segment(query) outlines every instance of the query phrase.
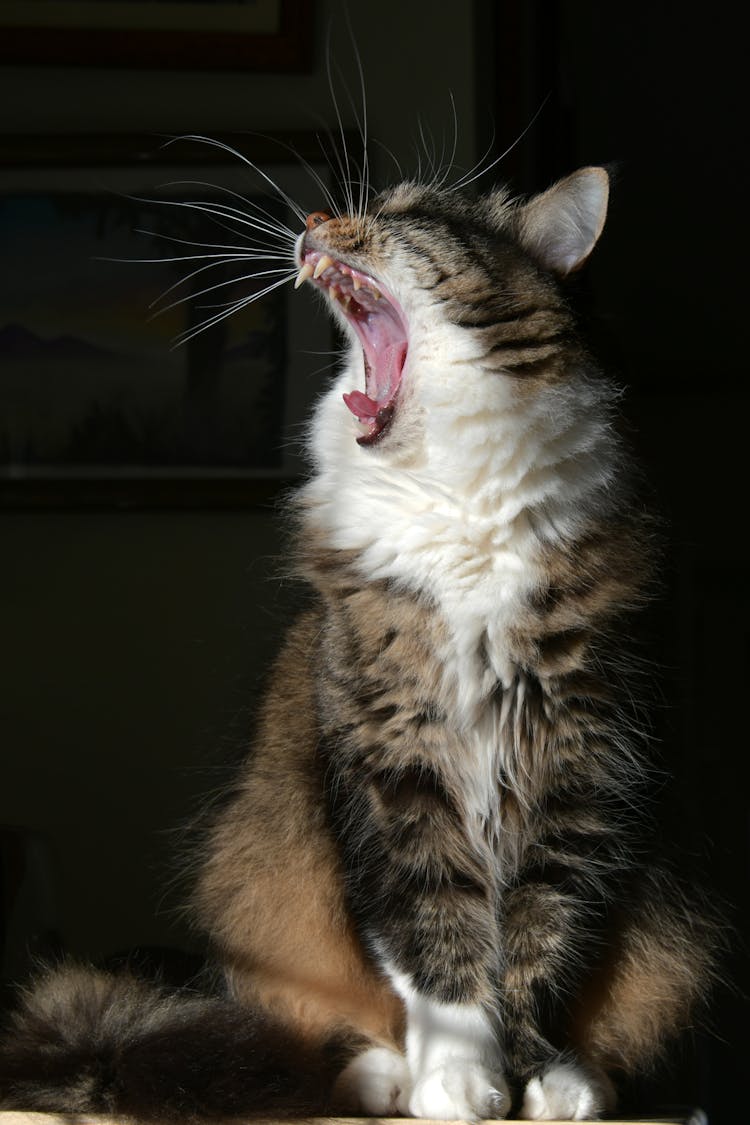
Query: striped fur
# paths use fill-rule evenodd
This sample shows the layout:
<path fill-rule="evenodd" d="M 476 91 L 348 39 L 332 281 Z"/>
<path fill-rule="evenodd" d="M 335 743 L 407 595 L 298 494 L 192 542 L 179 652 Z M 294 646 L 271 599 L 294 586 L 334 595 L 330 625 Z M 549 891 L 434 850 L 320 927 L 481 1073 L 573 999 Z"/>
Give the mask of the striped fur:
<path fill-rule="evenodd" d="M 254 750 L 213 830 L 195 895 L 195 913 L 212 940 L 233 1001 L 250 1012 L 269 1011 L 302 1052 L 337 1058 L 344 1069 L 330 1096 L 341 1108 L 436 1117 L 503 1116 L 513 1107 L 529 1118 L 594 1116 L 613 1103 L 609 1074 L 639 1072 L 691 1021 L 710 976 L 710 927 L 647 852 L 644 754 L 628 649 L 651 570 L 651 531 L 614 420 L 618 392 L 593 368 L 560 280 L 584 262 L 602 229 L 608 190 L 605 172 L 588 168 L 523 206 L 499 191 L 479 200 L 407 183 L 374 201 L 365 215 L 316 216 L 297 246 L 298 264 L 346 287 L 332 302 L 350 341 L 344 366 L 320 404 L 309 433 L 314 472 L 298 498 L 298 564 L 313 593 L 312 605 L 291 632 L 270 681 Z M 380 300 L 398 308 L 409 333 L 400 385 L 376 420 L 359 420 L 340 397 L 372 383 L 354 320 L 377 322 Z"/>

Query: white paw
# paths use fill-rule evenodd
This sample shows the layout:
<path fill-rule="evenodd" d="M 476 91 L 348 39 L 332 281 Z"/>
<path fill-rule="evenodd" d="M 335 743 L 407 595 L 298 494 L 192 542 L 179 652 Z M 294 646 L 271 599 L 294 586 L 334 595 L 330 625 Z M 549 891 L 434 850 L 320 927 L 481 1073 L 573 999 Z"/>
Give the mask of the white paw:
<path fill-rule="evenodd" d="M 510 1107 L 510 1098 L 507 1086 L 502 1075 L 491 1073 L 475 1061 L 457 1058 L 443 1060 L 439 1067 L 421 1076 L 416 1083 L 408 1104 L 408 1112 L 412 1117 L 440 1120 L 475 1120 L 505 1117 Z"/>
<path fill-rule="evenodd" d="M 604 1075 L 600 1081 L 573 1064 L 561 1063 L 552 1067 L 540 1078 L 534 1078 L 527 1083 L 519 1118 L 531 1120 L 588 1120 L 597 1119 L 603 1110 L 612 1104 L 612 1089 Z"/>
<path fill-rule="evenodd" d="M 408 1113 L 408 1101 L 412 1085 L 407 1061 L 403 1055 L 391 1049 L 380 1047 L 372 1047 L 355 1057 L 338 1077 L 334 1090 L 334 1101 L 337 1108 L 351 1112 L 361 1111 L 367 1116 L 388 1117 L 400 1113 Z"/>

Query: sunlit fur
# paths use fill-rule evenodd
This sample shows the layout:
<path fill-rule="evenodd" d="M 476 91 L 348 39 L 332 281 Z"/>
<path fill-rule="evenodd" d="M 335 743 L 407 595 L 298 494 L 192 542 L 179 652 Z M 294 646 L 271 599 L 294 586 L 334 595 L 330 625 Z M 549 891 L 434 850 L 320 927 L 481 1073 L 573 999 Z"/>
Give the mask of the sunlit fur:
<path fill-rule="evenodd" d="M 272 673 L 252 753 L 210 831 L 194 895 L 195 918 L 208 934 L 228 993 L 221 1001 L 162 996 L 118 1012 L 118 983 L 69 969 L 45 979 L 20 1008 L 0 1055 L 1 1104 L 17 1108 L 162 1117 L 278 1110 L 288 1083 L 289 1107 L 445 1118 L 594 1116 L 613 1105 L 611 1077 L 647 1070 L 672 1038 L 689 1026 L 711 974 L 711 927 L 651 855 L 645 815 L 646 756 L 629 648 L 651 569 L 651 533 L 616 425 L 617 390 L 590 362 L 565 293 L 565 275 L 584 264 L 604 225 L 608 185 L 602 169 L 583 169 L 525 205 L 500 190 L 475 198 L 437 174 L 432 183 L 408 182 L 372 198 L 365 180 L 348 190 L 345 206 L 301 236 L 255 215 L 233 216 L 234 203 L 214 210 L 222 222 L 247 223 L 290 268 L 274 285 L 289 281 L 312 250 L 373 277 L 400 304 L 408 324 L 408 352 L 394 412 L 376 444 L 361 444 L 362 427 L 341 396 L 364 386 L 364 360 L 355 331 L 337 310 L 350 344 L 308 427 L 312 473 L 296 501 L 297 569 L 310 586 L 310 606 L 291 631 Z M 269 1086 L 268 1052 L 259 1037 L 283 1058 Z M 182 1042 L 189 1075 L 181 1079 L 173 1043 Z M 204 1066 L 198 1046 L 210 1031 L 211 1051 Z M 148 1103 L 150 1065 L 161 1076 Z M 55 1061 L 43 1074 L 38 1052 Z M 201 1104 L 202 1075 L 212 1096 Z"/>

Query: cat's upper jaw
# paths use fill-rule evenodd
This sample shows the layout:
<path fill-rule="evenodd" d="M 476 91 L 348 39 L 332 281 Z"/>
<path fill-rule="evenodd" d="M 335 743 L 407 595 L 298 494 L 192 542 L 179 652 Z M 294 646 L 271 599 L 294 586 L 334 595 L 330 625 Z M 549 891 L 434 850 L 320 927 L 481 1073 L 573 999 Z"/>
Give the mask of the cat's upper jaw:
<path fill-rule="evenodd" d="M 361 581 L 390 580 L 430 599 L 445 617 L 451 638 L 446 667 L 454 669 L 459 696 L 471 712 L 498 682 L 507 686 L 516 675 L 508 638 L 532 592 L 544 581 L 546 553 L 559 542 L 571 543 L 604 509 L 619 458 L 610 431 L 612 388 L 589 378 L 555 281 L 519 243 L 518 227 L 531 229 L 536 245 L 549 236 L 544 252 L 552 254 L 549 230 L 559 221 L 559 187 L 546 207 L 535 200 L 521 216 L 502 199 L 495 200 L 491 227 L 481 228 L 485 212 L 463 216 L 480 228 L 469 251 L 465 234 L 451 245 L 451 225 L 461 222 L 461 213 L 439 197 L 430 198 L 432 228 L 410 198 L 404 208 L 397 192 L 372 217 L 324 221 L 298 247 L 299 264 L 312 264 L 351 340 L 343 368 L 319 405 L 309 431 L 314 474 L 304 491 L 306 516 L 332 549 L 355 553 Z M 587 253 L 604 218 L 589 214 L 577 253 Z M 389 413 L 383 425 L 375 421 L 378 394 Z M 566 267 L 571 259 L 570 230 L 564 226 Z M 596 176 L 583 179 L 587 191 L 601 186 Z M 381 342 L 389 353 L 379 360 L 372 352 Z M 582 190 L 580 183 L 571 196 L 577 208 Z M 359 421 L 357 406 L 370 415 Z"/>

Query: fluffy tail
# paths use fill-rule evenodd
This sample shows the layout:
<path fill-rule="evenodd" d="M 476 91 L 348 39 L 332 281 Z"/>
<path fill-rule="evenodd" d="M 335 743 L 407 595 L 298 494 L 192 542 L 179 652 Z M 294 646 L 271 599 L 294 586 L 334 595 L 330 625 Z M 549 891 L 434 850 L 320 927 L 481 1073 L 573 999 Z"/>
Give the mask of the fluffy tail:
<path fill-rule="evenodd" d="M 86 968 L 68 967 L 50 972 L 36 982 L 10 1020 L 0 1043 L 0 1108 L 66 1113 L 94 1113 L 154 1120 L 213 1118 L 268 1113 L 279 1115 L 326 1113 L 331 1082 L 345 1060 L 333 1045 L 324 1052 L 315 1050 L 269 1019 L 226 1000 L 186 992 L 172 993 L 127 974 L 113 976 Z"/>

